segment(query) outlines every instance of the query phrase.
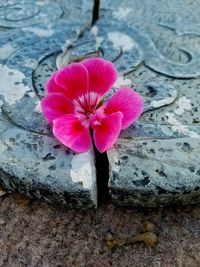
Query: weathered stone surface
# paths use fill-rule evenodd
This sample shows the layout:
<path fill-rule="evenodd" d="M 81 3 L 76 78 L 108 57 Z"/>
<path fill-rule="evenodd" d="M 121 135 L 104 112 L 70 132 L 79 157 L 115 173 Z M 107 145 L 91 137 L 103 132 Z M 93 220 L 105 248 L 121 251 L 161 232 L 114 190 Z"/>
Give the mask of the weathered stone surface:
<path fill-rule="evenodd" d="M 126 205 L 134 205 L 151 206 L 180 203 L 194 203 L 200 201 L 200 172 L 198 163 L 200 132 L 200 94 L 199 83 L 200 69 L 199 26 L 199 8 L 197 2 L 174 0 L 169 4 L 164 1 L 118 1 L 104 0 L 100 1 L 100 18 L 90 31 L 84 31 L 91 22 L 93 1 L 28 1 L 2 1 L 0 12 L 0 24 L 2 32 L 0 36 L 0 61 L 1 67 L 0 86 L 0 98 L 2 106 L 1 122 L 2 150 L 1 162 L 2 178 L 3 183 L 10 189 L 16 188 L 16 184 L 6 183 L 11 181 L 10 176 L 17 177 L 16 182 L 21 181 L 25 189 L 17 185 L 20 191 L 30 191 L 31 186 L 36 185 L 41 191 L 47 188 L 49 193 L 49 179 L 44 178 L 52 175 L 51 192 L 56 192 L 57 188 L 61 188 L 58 183 L 57 175 L 67 179 L 66 185 L 69 202 L 87 203 L 91 204 L 90 199 L 95 199 L 95 174 L 93 152 L 85 155 L 74 155 L 68 151 L 68 155 L 64 158 L 64 148 L 56 149 L 57 145 L 52 137 L 50 130 L 42 117 L 39 107 L 39 100 L 44 96 L 44 85 L 47 79 L 55 69 L 74 61 L 78 61 L 88 56 L 101 56 L 114 62 L 120 74 L 118 80 L 110 94 L 123 85 L 134 87 L 144 97 L 144 111 L 139 121 L 122 133 L 116 147 L 108 152 L 108 158 L 110 165 L 110 173 L 109 188 L 114 202 Z M 26 160 L 17 161 L 17 153 L 24 153 L 25 158 L 33 159 L 33 164 L 30 172 L 23 176 L 20 170 L 20 164 L 25 165 Z M 82 169 L 83 176 L 79 179 L 77 174 L 74 179 L 69 169 L 82 161 L 90 164 Z M 51 165 L 44 168 L 43 160 L 48 164 L 52 159 L 52 154 L 55 158 L 56 171 Z M 81 181 L 81 186 L 78 190 L 84 196 L 72 198 L 77 195 L 77 180 Z M 63 159 L 66 170 L 66 177 L 62 169 L 56 168 Z M 29 186 L 29 175 L 34 172 L 34 178 Z M 64 190 L 59 195 L 58 199 L 63 202 Z M 33 193 L 41 197 L 45 193 L 39 194 Z M 35 147 L 36 142 L 42 145 Z M 31 148 L 26 144 L 34 144 Z M 90 184 L 88 177 L 92 177 Z M 52 200 L 52 196 L 47 197 Z M 50 167 L 51 172 L 47 171 Z"/>
<path fill-rule="evenodd" d="M 101 1 L 99 28 L 104 30 L 104 36 L 94 36 L 97 40 L 102 37 L 101 41 L 102 49 L 112 51 L 118 48 L 120 52 L 115 62 L 119 70 L 125 71 L 118 83 L 132 86 L 143 95 L 145 107 L 143 114 L 138 122 L 122 133 L 116 147 L 108 152 L 108 156 L 110 167 L 110 175 L 109 186 L 113 201 L 118 204 L 129 205 L 151 206 L 182 203 L 182 204 L 199 202 L 200 198 L 200 171 L 199 164 L 200 142 L 200 94 L 199 83 L 200 70 L 199 25 L 199 4 L 195 1 L 171 1 L 169 5 L 166 1 L 128 1 Z M 113 45 L 103 43 L 103 40 L 109 40 Z M 109 27 L 105 26 L 109 17 Z"/>
<path fill-rule="evenodd" d="M 91 22 L 93 1 L 67 1 L 57 1 L 21 1 L 12 0 L 8 1 L 1 1 L 0 8 L 0 25 L 1 29 L 0 40 L 0 102 L 1 106 L 0 121 L 0 183 L 10 190 L 17 190 L 30 196 L 61 203 L 76 207 L 91 207 L 96 205 L 96 174 L 93 150 L 84 154 L 76 155 L 59 144 L 53 137 L 49 127 L 42 116 L 40 108 L 40 100 L 44 93 L 44 86 L 48 77 L 56 70 L 56 59 L 55 54 L 66 48 L 75 41 Z"/>

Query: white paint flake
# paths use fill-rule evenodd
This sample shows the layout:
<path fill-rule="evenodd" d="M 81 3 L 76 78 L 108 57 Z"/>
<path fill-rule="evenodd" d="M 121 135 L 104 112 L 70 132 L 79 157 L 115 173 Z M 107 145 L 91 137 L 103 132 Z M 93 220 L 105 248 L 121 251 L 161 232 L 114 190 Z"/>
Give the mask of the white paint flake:
<path fill-rule="evenodd" d="M 174 117 L 175 115 L 169 112 L 168 111 L 165 115 L 168 117 L 167 121 L 169 121 L 167 122 L 173 126 L 171 127 L 173 131 L 181 133 L 187 136 L 190 136 L 191 137 L 200 139 L 200 136 L 195 132 L 188 129 L 188 126 L 184 125 L 183 125 L 175 118 Z"/>
<path fill-rule="evenodd" d="M 84 188 L 88 189 L 91 193 L 91 198 L 95 204 L 96 206 L 97 204 L 97 197 L 96 178 L 96 173 L 94 159 L 94 154 L 92 150 L 91 150 L 87 152 L 74 155 L 72 159 L 71 164 L 70 174 L 73 182 L 76 183 L 81 182 Z"/>
<path fill-rule="evenodd" d="M 54 33 L 55 32 L 51 29 L 45 29 L 34 27 L 27 27 L 22 29 L 24 30 L 22 31 L 27 32 L 31 32 L 35 34 L 40 37 L 49 37 L 53 35 Z"/>
<path fill-rule="evenodd" d="M 43 1 L 45 0 L 41 1 L 37 1 L 36 4 L 36 5 L 40 6 L 44 6 L 46 4 L 50 2 L 48 1 Z"/>
<path fill-rule="evenodd" d="M 122 87 L 123 86 L 131 86 L 132 82 L 131 83 L 131 79 L 127 78 L 124 76 L 119 76 L 113 87 L 118 88 Z"/>
<path fill-rule="evenodd" d="M 8 43 L 5 44 L 0 47 L 0 59 L 4 60 L 8 58 L 15 50 L 16 52 L 16 47 L 14 46 L 12 45 L 14 44 Z"/>
<path fill-rule="evenodd" d="M 113 47 L 116 49 L 122 48 L 121 49 L 124 51 L 129 51 L 133 49 L 134 47 L 134 42 L 132 38 L 128 35 L 124 33 L 116 31 L 117 32 L 109 32 L 107 35 L 109 40 L 113 43 Z"/>
<path fill-rule="evenodd" d="M 173 97 L 167 97 L 167 98 L 160 100 L 153 100 L 151 103 L 151 107 L 156 108 L 166 105 L 170 104 L 174 99 Z"/>
<path fill-rule="evenodd" d="M 91 30 L 91 32 L 95 37 L 96 45 L 96 49 L 98 49 L 101 45 L 102 41 L 103 43 L 104 38 L 103 37 L 99 37 L 98 34 L 98 30 L 99 30 L 97 26 L 93 26 Z"/>
<path fill-rule="evenodd" d="M 7 66 L 3 66 L 3 68 L 1 64 L 0 69 L 0 74 L 1 72 L 0 79 L 0 95 L 2 95 L 6 101 L 10 104 L 14 104 L 15 102 L 23 97 L 26 90 L 29 90 L 29 87 L 24 85 L 23 83 L 23 79 L 25 79 L 25 75 L 21 72 L 17 70 L 8 68 Z"/>
<path fill-rule="evenodd" d="M 91 29 L 91 33 L 95 36 L 97 36 L 98 32 L 98 26 L 93 26 Z"/>
<path fill-rule="evenodd" d="M 120 159 L 119 153 L 117 149 L 113 147 L 114 148 L 109 149 L 107 152 L 109 160 L 109 171 L 112 172 L 112 171 L 119 172 L 120 168 L 120 167 L 119 163 Z"/>
<path fill-rule="evenodd" d="M 122 19 L 122 20 L 127 18 L 127 16 L 131 13 L 131 9 L 127 7 L 126 8 L 124 7 L 119 7 L 118 10 L 113 12 L 113 17 L 117 19 Z"/>
<path fill-rule="evenodd" d="M 37 69 L 36 68 L 38 64 L 37 60 L 29 58 L 30 59 L 26 59 L 24 65 L 25 66 L 33 69 Z"/>
<path fill-rule="evenodd" d="M 41 100 L 40 102 L 39 100 L 35 102 L 35 107 L 34 111 L 40 113 L 42 112 L 41 107 Z"/>
<path fill-rule="evenodd" d="M 6 153 L 7 147 L 5 144 L 4 145 L 2 141 L 0 147 L 0 152 L 2 155 L 5 151 Z"/>
<path fill-rule="evenodd" d="M 175 113 L 179 115 L 183 114 L 185 110 L 190 110 L 192 109 L 191 100 L 186 98 L 185 96 L 183 97 L 182 97 L 176 101 L 177 106 L 179 107 L 175 109 L 174 112 Z"/>
<path fill-rule="evenodd" d="M 62 51 L 65 52 L 67 51 L 69 47 L 73 45 L 73 41 L 71 39 L 67 39 L 63 45 L 61 47 Z"/>
<path fill-rule="evenodd" d="M 170 94 L 172 95 L 161 100 L 153 100 L 151 103 L 151 107 L 156 108 L 171 104 L 172 103 L 174 102 L 178 94 L 176 90 L 175 90 Z"/>
<path fill-rule="evenodd" d="M 56 65 L 58 69 L 60 69 L 68 64 L 70 59 L 70 53 L 68 53 L 68 51 L 69 47 L 73 45 L 73 41 L 71 39 L 67 39 L 69 40 L 66 40 L 64 44 L 61 47 L 62 53 L 59 54 L 56 59 Z"/>

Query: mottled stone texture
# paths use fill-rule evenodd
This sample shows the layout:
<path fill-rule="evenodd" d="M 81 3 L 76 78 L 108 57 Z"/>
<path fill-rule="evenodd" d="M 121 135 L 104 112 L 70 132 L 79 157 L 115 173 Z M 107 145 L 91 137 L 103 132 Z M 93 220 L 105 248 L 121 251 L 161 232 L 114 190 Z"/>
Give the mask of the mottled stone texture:
<path fill-rule="evenodd" d="M 16 190 L 30 196 L 75 207 L 94 207 L 97 203 L 96 174 L 93 150 L 81 155 L 76 155 L 59 144 L 52 135 L 50 128 L 42 116 L 40 108 L 40 100 L 44 94 L 44 89 L 47 79 L 56 69 L 56 54 L 77 39 L 81 33 L 91 24 L 92 16 L 93 1 L 40 1 L 21 1 L 12 0 L 8 1 L 1 1 L 0 6 L 0 89 L 0 104 L 1 108 L 0 119 L 0 183 L 9 190 Z"/>
<path fill-rule="evenodd" d="M 174 139 L 164 139 L 141 140 L 136 138 L 131 140 L 124 138 L 119 140 L 115 149 L 109 151 L 108 155 L 110 163 L 110 178 L 109 186 L 112 196 L 114 202 L 121 204 L 140 206 L 151 206 L 175 204 L 185 204 L 198 202 L 200 197 L 199 186 L 200 174 L 199 163 L 199 153 L 195 146 L 200 147 L 199 139 L 195 144 L 188 138 Z"/>
<path fill-rule="evenodd" d="M 200 73 L 199 20 L 200 10 L 197 1 L 167 1 L 147 0 L 141 1 L 115 0 L 100 0 L 99 19 L 90 29 L 92 18 L 94 1 L 27 1 L 1 1 L 0 12 L 0 103 L 2 107 L 0 117 L 1 154 L 0 159 L 1 183 L 11 190 L 16 189 L 22 192 L 52 201 L 56 201 L 78 207 L 82 206 L 89 207 L 96 203 L 96 172 L 93 151 L 80 155 L 75 155 L 58 144 L 52 137 L 51 131 L 42 117 L 39 102 L 43 96 L 45 83 L 54 70 L 74 61 L 79 61 L 85 57 L 98 56 L 113 61 L 119 72 L 119 78 L 109 95 L 122 85 L 135 88 L 144 97 L 144 112 L 138 121 L 128 129 L 123 131 L 114 149 L 108 151 L 109 171 L 109 189 L 114 203 L 126 205 L 154 206 L 161 205 L 195 203 L 200 200 L 200 171 L 198 157 L 200 150 L 200 84 L 199 79 Z M 107 177 L 102 177 L 104 184 Z"/>
<path fill-rule="evenodd" d="M 200 73 L 199 20 L 200 7 L 197 1 L 159 1 L 102 1 L 100 7 L 100 14 L 99 29 L 104 23 L 104 38 L 100 41 L 106 50 L 106 44 L 102 41 L 108 39 L 110 47 L 120 50 L 119 56 L 114 60 L 119 70 L 123 71 L 120 83 L 122 85 L 126 84 L 135 88 L 144 96 L 144 111 L 138 122 L 122 133 L 116 147 L 108 152 L 108 157 L 110 165 L 110 171 L 109 189 L 114 203 L 128 205 L 153 206 L 180 203 L 184 204 L 198 202 L 200 198 L 200 170 L 199 165 L 200 143 L 200 85 L 199 77 Z M 107 28 L 105 25 L 108 18 L 112 21 Z"/>

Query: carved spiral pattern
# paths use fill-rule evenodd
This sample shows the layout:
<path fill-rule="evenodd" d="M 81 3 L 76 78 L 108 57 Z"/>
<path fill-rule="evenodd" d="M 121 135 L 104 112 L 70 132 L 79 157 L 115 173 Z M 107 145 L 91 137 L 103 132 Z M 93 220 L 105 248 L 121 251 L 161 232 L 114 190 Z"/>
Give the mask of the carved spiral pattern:
<path fill-rule="evenodd" d="M 1 1 L 0 6 L 0 25 L 1 27 L 10 28 L 14 28 L 25 27 L 30 26 L 36 24 L 44 23 L 48 24 L 57 19 L 61 16 L 62 12 L 62 10 L 59 5 L 59 4 L 53 2 L 39 1 L 22 1 L 10 0 L 8 1 Z"/>
<path fill-rule="evenodd" d="M 194 52 L 184 49 L 184 53 L 188 54 L 190 58 L 189 62 L 182 64 L 166 59 L 159 51 L 149 36 L 142 30 L 133 26 L 129 27 L 113 20 L 109 24 L 105 22 L 98 22 L 90 32 L 85 32 L 80 39 L 78 34 L 85 29 L 82 23 L 71 23 L 61 19 L 62 10 L 57 2 L 50 1 L 1 1 L 0 12 L 0 26 L 2 31 L 0 35 L 0 102 L 4 114 L 0 114 L 0 120 L 8 119 L 3 132 L 11 121 L 16 128 L 25 130 L 21 139 L 24 146 L 24 140 L 28 135 L 25 146 L 30 154 L 34 152 L 35 159 L 42 150 L 39 142 L 43 142 L 45 151 L 48 135 L 51 135 L 47 125 L 44 120 L 39 109 L 40 99 L 43 95 L 44 84 L 47 78 L 56 68 L 56 59 L 59 51 L 64 50 L 58 57 L 61 64 L 82 56 L 98 52 L 105 58 L 113 61 L 120 72 L 131 72 L 127 76 L 140 84 L 139 89 L 144 97 L 145 108 L 141 120 L 122 133 L 121 138 L 126 139 L 134 136 L 135 140 L 167 139 L 170 143 L 177 138 L 177 143 L 182 137 L 198 137 L 200 133 L 199 123 L 189 125 L 186 117 L 183 126 L 171 117 L 174 124 L 172 128 L 167 121 L 161 119 L 158 123 L 153 119 L 157 110 L 161 113 L 166 109 L 174 108 L 174 104 L 181 93 L 188 93 L 187 89 L 181 88 L 176 88 L 172 79 L 170 85 L 166 81 L 166 76 L 186 79 L 200 76 L 200 56 Z M 63 47 L 69 45 L 69 41 L 73 42 L 73 46 L 70 50 Z M 194 89 L 190 93 L 195 102 L 199 100 L 193 93 Z M 192 116 L 198 103 L 196 102 L 191 112 Z M 148 121 L 144 118 L 146 114 L 150 114 Z M 141 79 L 145 76 L 146 81 L 142 84 Z M 180 131 L 176 131 L 177 127 L 182 127 Z M 61 155 L 62 159 L 66 159 L 66 155 Z M 7 32 L 5 28 L 13 28 Z M 8 139 L 8 143 L 12 142 L 12 138 Z M 35 141 L 35 136 L 40 137 Z M 24 150 L 19 146 L 18 150 Z M 34 132 L 34 137 L 30 136 Z"/>

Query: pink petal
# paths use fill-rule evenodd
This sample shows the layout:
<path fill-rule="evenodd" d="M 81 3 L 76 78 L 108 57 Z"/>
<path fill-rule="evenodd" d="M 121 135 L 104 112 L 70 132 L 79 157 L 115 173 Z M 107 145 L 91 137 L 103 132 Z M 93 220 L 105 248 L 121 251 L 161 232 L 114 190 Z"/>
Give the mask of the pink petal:
<path fill-rule="evenodd" d="M 95 92 L 102 96 L 110 89 L 117 79 L 117 72 L 113 63 L 110 62 L 100 58 L 90 58 L 92 59 L 87 59 L 81 62 L 81 64 L 85 66 L 87 68 L 89 76 L 89 91 Z"/>
<path fill-rule="evenodd" d="M 59 93 L 51 93 L 42 99 L 41 104 L 42 111 L 45 117 L 48 121 L 51 124 L 53 120 L 64 115 L 69 113 L 73 113 L 74 107 L 73 103 L 66 97 L 63 94 Z"/>
<path fill-rule="evenodd" d="M 131 125 L 140 115 L 143 109 L 143 101 L 141 96 L 136 92 L 132 89 L 128 88 L 121 88 L 111 97 L 105 105 L 105 110 L 106 114 L 110 114 L 114 113 L 118 111 L 122 112 L 123 116 L 122 123 L 122 129 L 124 129 Z"/>
<path fill-rule="evenodd" d="M 89 127 L 83 124 L 79 116 L 78 116 L 74 114 L 68 114 L 54 120 L 53 123 L 53 133 L 56 138 L 63 144 L 71 149 L 76 152 L 85 152 L 89 150 L 92 144 L 90 135 L 89 131 Z"/>
<path fill-rule="evenodd" d="M 121 112 L 117 112 L 110 115 L 108 115 L 103 119 L 101 121 L 100 125 L 96 126 L 96 127 L 94 130 L 93 137 L 94 135 L 94 142 L 98 150 L 102 153 L 113 146 L 117 139 L 121 130 L 121 125 L 122 117 L 123 117 Z"/>
<path fill-rule="evenodd" d="M 65 88 L 65 94 L 73 99 L 83 95 L 84 94 L 88 92 L 88 73 L 86 67 L 79 63 L 73 63 L 62 69 L 56 73 L 55 80 L 57 84 L 61 87 Z"/>
<path fill-rule="evenodd" d="M 55 77 L 57 73 L 56 71 L 50 78 L 47 82 L 46 85 L 46 92 L 49 93 L 64 93 L 65 89 L 59 86 L 55 81 Z"/>

